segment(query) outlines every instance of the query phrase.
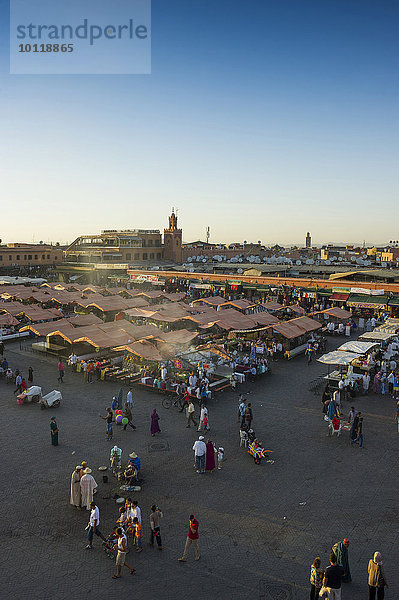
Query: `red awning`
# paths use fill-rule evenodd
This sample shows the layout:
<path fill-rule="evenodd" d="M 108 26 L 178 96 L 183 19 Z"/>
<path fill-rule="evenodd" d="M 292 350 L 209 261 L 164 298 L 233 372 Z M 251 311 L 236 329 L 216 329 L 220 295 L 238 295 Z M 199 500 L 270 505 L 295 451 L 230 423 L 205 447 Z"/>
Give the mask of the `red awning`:
<path fill-rule="evenodd" d="M 330 296 L 330 300 L 346 301 L 348 298 L 350 294 L 346 293 L 339 293 L 335 292 Z"/>

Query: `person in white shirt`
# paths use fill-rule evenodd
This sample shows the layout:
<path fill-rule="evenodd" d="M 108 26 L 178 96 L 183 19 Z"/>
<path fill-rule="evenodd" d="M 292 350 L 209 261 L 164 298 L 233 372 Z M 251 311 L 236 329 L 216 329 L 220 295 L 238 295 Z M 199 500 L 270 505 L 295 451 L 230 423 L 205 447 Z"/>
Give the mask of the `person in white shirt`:
<path fill-rule="evenodd" d="M 99 514 L 99 510 L 95 503 L 96 502 L 91 502 L 90 505 L 91 510 L 88 527 L 88 544 L 85 549 L 92 549 L 92 543 L 94 534 L 100 537 L 104 542 L 106 539 L 101 532 L 99 528 L 99 521 L 100 523 Z"/>
<path fill-rule="evenodd" d="M 336 390 L 333 395 L 333 399 L 336 406 L 340 413 L 341 405 L 341 397 L 340 390 Z"/>
<path fill-rule="evenodd" d="M 132 388 L 130 388 L 127 394 L 127 396 L 126 401 L 130 410 L 134 409 L 133 408 L 133 397 Z"/>
<path fill-rule="evenodd" d="M 363 390 L 364 395 L 367 395 L 368 393 L 370 381 L 370 376 L 367 371 L 363 376 L 362 378 L 362 382 Z"/>
<path fill-rule="evenodd" d="M 133 518 L 137 517 L 137 518 L 141 525 L 141 510 L 139 506 L 138 507 L 138 503 L 135 499 L 132 503 L 131 514 L 131 518 L 133 522 Z"/>
<path fill-rule="evenodd" d="M 194 443 L 193 448 L 195 455 L 195 464 L 197 473 L 205 473 L 205 465 L 206 445 L 204 441 L 204 437 L 199 435 L 199 439 Z"/>
<path fill-rule="evenodd" d="M 343 323 L 340 323 L 338 327 L 338 332 L 339 334 L 343 334 L 344 332 L 344 327 Z"/>
<path fill-rule="evenodd" d="M 386 373 L 387 369 L 387 364 L 385 360 L 382 360 L 380 370 L 382 371 L 380 372 Z"/>
<path fill-rule="evenodd" d="M 357 412 L 354 407 L 351 407 L 351 409 L 348 415 L 348 421 L 350 425 L 353 425 L 353 423 L 357 414 L 358 414 L 358 410 Z"/>
<path fill-rule="evenodd" d="M 161 371 L 161 378 L 162 380 L 166 380 L 167 374 L 167 370 L 165 366 L 162 366 Z"/>
<path fill-rule="evenodd" d="M 199 431 L 203 428 L 205 416 L 209 415 L 208 414 L 208 410 L 206 406 L 204 405 L 202 405 L 200 415 L 199 423 L 198 427 L 198 431 Z"/>
<path fill-rule="evenodd" d="M 387 378 L 388 388 L 388 393 L 392 395 L 393 393 L 393 387 L 395 379 L 395 376 L 393 371 L 391 371 Z"/>
<path fill-rule="evenodd" d="M 397 367 L 397 364 L 395 360 L 393 359 L 391 359 L 390 364 L 390 369 L 391 371 L 395 371 Z"/>
<path fill-rule="evenodd" d="M 376 321 L 375 317 L 372 317 L 371 320 L 371 325 L 373 329 L 374 329 L 376 325 Z"/>

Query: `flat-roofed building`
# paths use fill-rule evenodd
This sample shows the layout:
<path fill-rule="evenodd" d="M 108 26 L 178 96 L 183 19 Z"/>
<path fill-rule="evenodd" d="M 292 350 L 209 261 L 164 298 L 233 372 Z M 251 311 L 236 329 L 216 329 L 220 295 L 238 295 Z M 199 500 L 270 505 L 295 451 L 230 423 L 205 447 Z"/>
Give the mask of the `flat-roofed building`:
<path fill-rule="evenodd" d="M 104 230 L 99 234 L 83 235 L 74 240 L 67 248 L 64 253 L 64 259 L 67 262 L 86 263 L 107 263 L 111 264 L 122 263 L 126 263 L 138 261 L 147 261 L 159 260 L 163 258 L 163 248 L 160 230 L 128 229 L 130 230 Z"/>
<path fill-rule="evenodd" d="M 59 246 L 44 244 L 36 244 L 18 243 L 17 242 L 4 245 L 0 245 L 0 268 L 31 267 L 51 265 L 62 263 L 63 259 L 63 248 Z"/>

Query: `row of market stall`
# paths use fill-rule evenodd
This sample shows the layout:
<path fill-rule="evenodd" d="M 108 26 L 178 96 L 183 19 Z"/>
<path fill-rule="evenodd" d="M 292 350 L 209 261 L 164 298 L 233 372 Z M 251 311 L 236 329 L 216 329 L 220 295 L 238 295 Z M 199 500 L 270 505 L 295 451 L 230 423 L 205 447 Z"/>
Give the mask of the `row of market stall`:
<path fill-rule="evenodd" d="M 399 319 L 393 318 L 388 318 L 383 324 L 377 327 L 372 332 L 366 332 L 360 335 L 357 341 L 349 341 L 344 343 L 336 350 L 325 354 L 318 358 L 319 362 L 327 365 L 333 369 L 325 377 L 328 382 L 331 389 L 336 389 L 340 380 L 342 379 L 349 382 L 362 380 L 363 376 L 368 373 L 370 376 L 375 368 L 375 364 L 372 359 L 372 355 L 377 350 L 381 351 L 381 356 L 387 361 L 397 354 L 399 350 Z"/>

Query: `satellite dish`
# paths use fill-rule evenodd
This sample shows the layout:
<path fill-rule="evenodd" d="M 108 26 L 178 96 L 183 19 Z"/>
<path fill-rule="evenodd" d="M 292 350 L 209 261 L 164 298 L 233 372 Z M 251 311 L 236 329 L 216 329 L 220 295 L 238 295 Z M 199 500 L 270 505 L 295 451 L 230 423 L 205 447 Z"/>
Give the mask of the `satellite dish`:
<path fill-rule="evenodd" d="M 343 259 L 344 258 L 340 256 L 339 258 L 338 256 L 338 260 L 341 262 Z"/>
<path fill-rule="evenodd" d="M 237 271 L 238 274 L 242 274 L 243 273 L 243 269 L 242 268 L 238 268 Z"/>
<path fill-rule="evenodd" d="M 301 261 L 300 260 L 296 260 L 296 263 L 294 263 L 298 266 L 302 265 L 301 264 Z"/>
<path fill-rule="evenodd" d="M 327 259 L 325 262 L 326 265 L 330 265 L 331 263 L 331 261 Z"/>

